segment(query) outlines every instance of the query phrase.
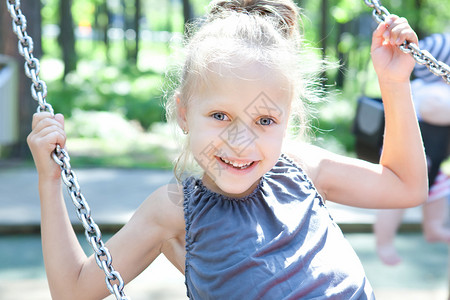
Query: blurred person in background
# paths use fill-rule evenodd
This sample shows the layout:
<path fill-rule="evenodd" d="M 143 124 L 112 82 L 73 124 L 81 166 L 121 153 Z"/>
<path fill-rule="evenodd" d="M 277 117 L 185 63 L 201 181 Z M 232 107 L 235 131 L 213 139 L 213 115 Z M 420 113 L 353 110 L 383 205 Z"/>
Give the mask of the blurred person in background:
<path fill-rule="evenodd" d="M 428 163 L 429 195 L 427 202 L 423 206 L 423 216 L 422 225 L 425 238 L 430 242 L 441 242 L 450 243 L 450 229 L 447 224 L 449 217 L 448 204 L 450 193 L 450 176 L 442 171 L 442 163 L 449 157 L 450 141 L 450 85 L 445 83 L 442 78 L 431 73 L 426 66 L 416 64 L 413 73 L 415 77 L 411 84 L 413 98 L 420 126 Z M 377 255 L 386 265 L 396 265 L 402 261 L 394 246 L 394 239 L 403 217 L 405 210 L 401 209 L 379 210 L 374 227 L 376 238 Z M 450 65 L 450 33 L 442 33 L 429 36 L 419 42 L 419 49 L 428 50 L 436 59 Z"/>

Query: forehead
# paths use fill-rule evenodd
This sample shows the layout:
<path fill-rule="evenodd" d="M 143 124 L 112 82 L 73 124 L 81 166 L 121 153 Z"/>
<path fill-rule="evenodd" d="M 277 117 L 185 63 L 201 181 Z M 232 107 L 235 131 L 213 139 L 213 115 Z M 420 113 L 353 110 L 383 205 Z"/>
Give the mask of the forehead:
<path fill-rule="evenodd" d="M 249 62 L 238 61 L 229 63 L 213 63 L 209 64 L 205 71 L 198 93 L 199 98 L 205 98 L 218 100 L 221 99 L 227 103 L 232 99 L 238 99 L 248 102 L 254 100 L 255 102 L 274 103 L 278 105 L 290 105 L 293 95 L 292 83 L 280 70 L 270 67 L 259 62 Z"/>

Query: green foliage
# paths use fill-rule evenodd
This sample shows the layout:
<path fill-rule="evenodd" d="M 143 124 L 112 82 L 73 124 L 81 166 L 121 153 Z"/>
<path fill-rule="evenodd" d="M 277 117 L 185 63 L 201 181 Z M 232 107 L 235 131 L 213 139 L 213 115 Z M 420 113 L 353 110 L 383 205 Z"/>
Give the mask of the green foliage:
<path fill-rule="evenodd" d="M 332 6 L 330 11 L 331 15 L 336 22 L 341 23 L 346 23 L 356 18 L 363 12 L 366 7 L 363 1 L 345 0 L 341 0 L 336 3 Z"/>
<path fill-rule="evenodd" d="M 142 168 L 159 168 L 170 169 L 172 166 L 172 162 L 178 153 L 177 144 L 174 139 L 171 139 L 169 133 L 170 129 L 168 124 L 164 123 L 155 123 L 152 127 L 150 131 L 146 132 L 135 122 L 127 120 L 121 113 L 105 112 L 88 112 L 80 110 L 75 110 L 72 117 L 66 121 L 66 130 L 68 137 L 68 146 L 72 154 L 72 159 L 77 166 L 108 166 Z"/>
<path fill-rule="evenodd" d="M 58 5 L 59 1 L 57 0 L 41 0 L 42 2 L 41 17 L 42 15 L 42 23 L 43 25 L 52 24 L 57 24 L 59 21 L 59 16 Z"/>
<path fill-rule="evenodd" d="M 343 154 L 347 154 L 353 152 L 354 142 L 354 137 L 351 130 L 354 111 L 354 105 L 342 95 L 337 95 L 328 102 L 322 103 L 317 107 L 318 113 L 317 118 L 313 119 L 312 126 L 315 130 L 315 138 L 314 143 L 319 145 L 336 153 Z"/>
<path fill-rule="evenodd" d="M 179 32 L 183 32 L 184 28 L 184 22 L 182 12 L 182 8 L 181 1 L 168 1 L 152 0 L 143 1 L 144 9 L 144 15 L 146 19 L 148 28 L 154 31 L 164 31 Z"/>
<path fill-rule="evenodd" d="M 383 0 L 382 3 L 391 13 L 407 18 L 409 22 L 415 30 L 426 35 L 437 32 L 442 32 L 449 29 L 450 9 L 450 1 L 428 0 L 413 1 L 401 0 Z M 420 2 L 420 7 L 417 6 Z"/>
<path fill-rule="evenodd" d="M 73 0 L 72 5 L 72 17 L 73 15 L 74 24 L 78 24 L 82 23 L 87 24 L 93 24 L 94 22 L 95 14 L 94 16 L 96 6 L 102 3 L 104 1 L 98 0 Z"/>
<path fill-rule="evenodd" d="M 116 66 L 106 66 L 100 63 L 93 64 L 91 61 L 80 61 L 77 74 L 68 74 L 67 83 L 63 83 L 58 80 L 49 82 L 48 85 L 51 92 L 51 97 L 57 100 L 52 101 L 55 111 L 63 113 L 70 118 L 73 109 L 80 109 L 90 111 L 110 111 L 122 112 L 128 119 L 138 121 L 142 127 L 147 128 L 153 123 L 164 120 L 164 111 L 161 96 L 162 75 L 151 71 L 142 72 L 137 69 L 128 65 Z"/>
<path fill-rule="evenodd" d="M 164 121 L 164 111 L 162 101 L 162 88 L 164 84 L 164 72 L 167 58 L 171 53 L 171 44 L 141 40 L 137 65 L 126 61 L 127 55 L 124 40 L 111 40 L 108 46 L 100 40 L 88 40 L 80 39 L 76 41 L 76 49 L 79 60 L 78 69 L 67 76 L 66 82 L 61 82 L 60 45 L 55 37 L 44 36 L 43 41 L 44 58 L 42 62 L 42 78 L 47 81 L 50 101 L 57 112 L 63 112 L 69 119 L 74 111 L 105 111 L 118 114 L 130 120 L 135 120 L 146 130 L 159 122 Z M 321 104 L 317 118 L 313 124 L 317 129 L 318 143 L 339 152 L 351 152 L 353 148 L 353 137 L 350 130 L 357 98 L 363 93 L 373 97 L 379 96 L 376 78 L 370 62 L 370 33 L 375 24 L 370 17 L 372 10 L 364 4 L 364 0 L 328 0 L 326 37 L 320 35 L 320 27 L 322 23 L 321 1 L 313 0 L 297 0 L 305 15 L 302 19 L 304 36 L 311 46 L 320 48 L 320 41 L 326 39 L 327 43 L 326 55 L 332 61 L 338 61 L 343 65 L 340 70 L 330 71 L 327 75 L 331 84 L 343 77 L 342 92 L 332 102 Z M 422 35 L 449 30 L 450 2 L 439 0 L 382 0 L 381 4 L 387 8 L 390 12 L 407 18 L 414 28 Z M 181 1 L 167 0 L 142 0 L 142 13 L 141 28 L 153 31 L 168 31 L 182 33 L 184 29 Z M 124 14 L 119 0 L 73 0 L 72 11 L 75 25 L 83 24 L 94 27 L 106 23 L 106 14 L 100 12 L 100 6 L 106 2 L 111 12 L 117 16 Z M 43 4 L 42 14 L 43 25 L 58 24 L 59 20 L 58 0 L 41 0 Z M 190 0 L 195 15 L 200 16 L 204 14 L 210 1 L 206 0 Z M 92 140 L 99 137 L 85 137 L 93 144 Z M 159 151 L 152 148 L 148 151 Z M 115 159 L 105 159 L 109 162 Z"/>

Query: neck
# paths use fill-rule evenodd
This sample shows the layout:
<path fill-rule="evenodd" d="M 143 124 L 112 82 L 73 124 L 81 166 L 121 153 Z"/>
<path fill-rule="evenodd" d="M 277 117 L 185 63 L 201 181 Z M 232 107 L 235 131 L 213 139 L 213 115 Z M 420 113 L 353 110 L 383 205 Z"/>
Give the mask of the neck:
<path fill-rule="evenodd" d="M 260 180 L 259 180 L 254 183 L 245 191 L 241 193 L 235 194 L 237 193 L 229 193 L 221 189 L 209 175 L 205 173 L 202 178 L 203 185 L 211 191 L 218 194 L 231 198 L 242 198 L 251 194 L 259 184 Z"/>

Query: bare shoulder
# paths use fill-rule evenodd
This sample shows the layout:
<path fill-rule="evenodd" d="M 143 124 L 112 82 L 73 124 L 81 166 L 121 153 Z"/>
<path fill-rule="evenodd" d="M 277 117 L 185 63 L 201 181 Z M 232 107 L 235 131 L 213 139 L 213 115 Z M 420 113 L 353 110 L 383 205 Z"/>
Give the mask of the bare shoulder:
<path fill-rule="evenodd" d="M 159 226 L 168 230 L 173 234 L 184 230 L 184 217 L 183 202 L 184 198 L 182 185 L 177 183 L 169 183 L 155 190 L 144 202 L 139 208 L 136 214 L 140 213 L 140 210 L 145 215 L 147 220 L 151 220 Z"/>
<path fill-rule="evenodd" d="M 352 178 L 351 176 L 347 177 L 348 180 L 343 185 L 341 179 L 345 177 L 344 174 L 349 175 L 348 170 L 357 167 L 362 162 L 351 158 L 336 154 L 320 147 L 302 142 L 298 142 L 286 148 L 286 154 L 290 156 L 305 172 L 312 181 L 320 194 L 327 200 L 333 200 L 333 192 L 336 185 L 341 185 L 338 187 L 346 189 Z"/>
<path fill-rule="evenodd" d="M 182 188 L 175 184 L 169 184 L 160 187 L 148 196 L 139 207 L 128 222 L 107 243 L 109 249 L 116 257 L 116 264 L 123 274 L 126 281 L 130 281 L 153 262 L 156 257 L 162 253 L 170 253 L 169 258 L 176 267 L 182 271 L 183 265 L 183 246 L 185 231 L 184 221 L 183 198 Z M 95 265 L 95 260 L 90 263 Z M 171 249 L 178 249 L 176 252 Z"/>
<path fill-rule="evenodd" d="M 173 238 L 177 238 L 184 235 L 184 226 L 183 196 L 182 189 L 178 184 L 168 184 L 162 186 L 149 195 L 145 200 L 138 208 L 133 215 L 129 222 L 125 225 L 123 229 L 130 234 L 136 234 L 142 236 L 147 236 L 147 240 L 151 240 L 157 244 L 154 245 L 162 245 L 166 241 Z"/>
<path fill-rule="evenodd" d="M 304 142 L 291 142 L 285 145 L 285 153 L 295 161 L 305 172 L 308 176 L 313 182 L 317 181 L 320 171 L 320 167 L 323 161 L 327 159 L 332 159 L 333 153 L 332 153 L 321 148 Z"/>

